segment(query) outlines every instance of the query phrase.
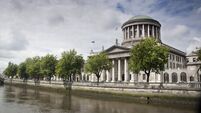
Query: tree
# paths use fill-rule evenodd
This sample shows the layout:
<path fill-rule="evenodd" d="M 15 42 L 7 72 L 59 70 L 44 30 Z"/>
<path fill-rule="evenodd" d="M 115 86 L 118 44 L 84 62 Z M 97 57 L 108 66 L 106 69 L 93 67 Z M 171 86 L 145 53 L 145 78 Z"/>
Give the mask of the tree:
<path fill-rule="evenodd" d="M 16 64 L 9 62 L 7 67 L 4 71 L 3 73 L 10 78 L 11 76 L 11 83 L 13 78 L 17 73 L 17 70 L 18 66 Z"/>
<path fill-rule="evenodd" d="M 26 63 L 27 68 L 27 72 L 30 76 L 30 77 L 34 78 L 35 82 L 35 83 L 39 82 L 40 78 L 42 77 L 41 64 L 41 58 L 38 56 L 36 56 L 32 58 L 27 58 L 26 61 L 27 65 Z"/>
<path fill-rule="evenodd" d="M 26 80 L 30 77 L 29 76 L 27 72 L 27 69 L 26 62 L 23 62 L 19 64 L 18 69 L 18 73 L 19 77 L 25 81 L 28 81 Z"/>
<path fill-rule="evenodd" d="M 82 56 L 81 55 L 77 55 L 77 52 L 74 50 L 69 50 L 71 51 L 63 52 L 61 58 L 58 62 L 58 63 L 56 67 L 56 72 L 58 76 L 63 78 L 65 80 L 63 81 L 69 80 L 71 82 L 72 80 L 72 76 L 74 79 L 76 74 L 81 74 L 81 70 L 84 64 L 84 60 Z"/>
<path fill-rule="evenodd" d="M 103 70 L 107 70 L 111 69 L 112 65 L 107 56 L 105 53 L 99 53 L 99 54 L 91 56 L 90 56 L 85 65 L 85 71 L 91 73 L 92 75 L 92 73 L 96 75 L 97 79 L 97 84 L 99 83 L 99 79 L 101 75 L 101 73 Z"/>
<path fill-rule="evenodd" d="M 41 64 L 42 74 L 46 76 L 51 83 L 51 77 L 52 79 L 53 75 L 55 75 L 55 70 L 57 62 L 57 60 L 55 56 L 48 54 L 47 55 L 41 58 Z"/>
<path fill-rule="evenodd" d="M 158 72 L 164 70 L 164 64 L 167 63 L 168 59 L 168 49 L 156 41 L 154 38 L 150 37 L 140 41 L 141 42 L 134 46 L 133 47 L 131 50 L 131 56 L 129 60 L 129 66 L 130 70 L 134 72 L 135 73 L 140 73 L 138 72 L 142 70 L 147 76 L 147 82 L 149 82 L 149 77 L 151 72 L 153 72 L 160 73 Z"/>

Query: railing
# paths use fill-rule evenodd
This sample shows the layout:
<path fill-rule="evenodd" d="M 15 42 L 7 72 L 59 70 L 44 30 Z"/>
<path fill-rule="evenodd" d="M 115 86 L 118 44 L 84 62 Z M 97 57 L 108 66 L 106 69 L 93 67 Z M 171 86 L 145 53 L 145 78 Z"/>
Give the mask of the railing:
<path fill-rule="evenodd" d="M 72 86 L 78 86 L 95 87 L 113 88 L 125 88 L 134 89 L 138 89 L 142 88 L 143 89 L 159 89 L 176 90 L 180 89 L 187 90 L 201 90 L 201 82 L 182 83 L 165 83 L 153 82 L 149 83 L 141 82 L 133 83 L 135 82 L 130 83 L 132 82 L 101 82 L 97 84 L 97 82 L 87 82 L 81 81 L 83 82 L 74 82 L 73 81 Z M 63 81 L 62 80 L 58 81 L 52 80 L 51 83 L 48 81 L 41 80 L 40 83 L 42 85 L 65 85 Z M 17 79 L 13 79 L 13 82 L 18 83 L 23 83 L 23 80 Z M 27 80 L 27 83 L 32 84 L 36 83 L 32 80 Z M 68 82 L 65 83 L 68 84 Z"/>

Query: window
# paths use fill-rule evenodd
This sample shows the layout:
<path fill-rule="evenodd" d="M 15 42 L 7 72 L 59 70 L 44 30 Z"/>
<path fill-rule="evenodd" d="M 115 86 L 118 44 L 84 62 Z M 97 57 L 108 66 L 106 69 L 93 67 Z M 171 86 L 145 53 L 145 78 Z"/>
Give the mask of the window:
<path fill-rule="evenodd" d="M 146 23 L 144 26 L 144 31 L 145 29 L 144 33 L 145 31 L 145 37 L 149 36 L 148 35 L 148 25 Z"/>
<path fill-rule="evenodd" d="M 170 62 L 170 67 L 172 70 L 172 62 Z"/>
<path fill-rule="evenodd" d="M 187 73 L 183 72 L 180 74 L 181 80 L 181 81 L 186 82 L 187 80 L 186 74 Z"/>
<path fill-rule="evenodd" d="M 152 25 L 150 25 L 149 28 L 149 32 L 150 36 L 154 37 L 152 33 Z"/>
<path fill-rule="evenodd" d="M 189 58 L 186 58 L 186 62 L 188 63 L 189 62 Z"/>
<path fill-rule="evenodd" d="M 142 25 L 139 25 L 139 37 L 142 37 Z"/>
<path fill-rule="evenodd" d="M 194 77 L 192 76 L 190 76 L 190 81 L 194 81 Z"/>
<path fill-rule="evenodd" d="M 193 58 L 193 62 L 196 62 L 197 61 L 196 58 Z"/>
<path fill-rule="evenodd" d="M 132 31 L 132 27 L 129 27 L 129 35 L 130 37 L 128 38 L 132 38 L 133 36 Z"/>
<path fill-rule="evenodd" d="M 172 55 L 172 59 L 174 62 L 175 57 L 176 56 Z"/>
<path fill-rule="evenodd" d="M 143 74 L 143 80 L 146 80 L 146 76 L 147 75 Z"/>
<path fill-rule="evenodd" d="M 137 35 L 137 26 L 134 26 L 134 37 L 133 35 L 134 39 Z"/>
<path fill-rule="evenodd" d="M 169 81 L 169 74 L 168 73 L 164 73 L 164 83 L 168 83 Z"/>
<path fill-rule="evenodd" d="M 178 73 L 173 72 L 172 75 L 172 83 L 176 83 L 178 81 L 177 74 Z"/>

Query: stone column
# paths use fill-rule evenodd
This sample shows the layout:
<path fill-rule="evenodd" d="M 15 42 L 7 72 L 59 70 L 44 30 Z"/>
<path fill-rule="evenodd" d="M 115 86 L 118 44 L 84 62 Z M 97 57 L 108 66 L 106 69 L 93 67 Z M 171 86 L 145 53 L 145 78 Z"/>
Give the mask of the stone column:
<path fill-rule="evenodd" d="M 107 80 L 105 81 L 110 82 L 110 74 L 108 69 L 106 72 L 107 78 Z"/>
<path fill-rule="evenodd" d="M 127 37 L 129 40 L 130 36 L 130 31 L 128 30 L 130 30 L 129 26 L 127 30 L 128 32 L 128 37 Z"/>
<path fill-rule="evenodd" d="M 145 35 L 145 28 L 143 23 L 142 28 L 142 36 L 144 39 Z"/>
<path fill-rule="evenodd" d="M 171 73 L 167 73 L 169 74 L 169 83 L 172 83 L 172 74 Z"/>
<path fill-rule="evenodd" d="M 153 36 L 151 37 L 155 37 L 155 35 L 154 30 L 155 32 L 154 28 L 154 24 L 152 27 L 152 34 Z"/>
<path fill-rule="evenodd" d="M 101 73 L 101 81 L 105 81 L 105 71 L 104 69 Z"/>
<path fill-rule="evenodd" d="M 138 81 L 138 74 L 134 74 L 134 82 L 137 83 Z"/>
<path fill-rule="evenodd" d="M 150 37 L 150 33 L 149 35 L 150 32 L 149 31 L 150 27 L 149 29 L 150 25 L 148 24 L 147 28 L 148 26 L 148 30 L 147 34 L 148 32 L 148 37 Z"/>
<path fill-rule="evenodd" d="M 131 76 L 131 78 L 130 82 L 134 82 L 134 73 L 132 72 L 130 72 Z"/>
<path fill-rule="evenodd" d="M 155 33 L 156 36 L 157 41 L 158 39 L 158 31 L 156 26 L 155 28 L 156 34 Z"/>
<path fill-rule="evenodd" d="M 118 59 L 118 81 L 122 81 L 121 72 L 121 59 Z"/>
<path fill-rule="evenodd" d="M 123 35 L 125 40 L 125 27 L 123 30 Z"/>
<path fill-rule="evenodd" d="M 115 62 L 113 58 L 112 63 L 113 67 L 112 68 L 112 82 L 115 82 Z"/>
<path fill-rule="evenodd" d="M 124 70 L 125 80 L 123 81 L 127 82 L 128 80 L 128 63 L 126 58 L 125 57 L 124 64 Z"/>
<path fill-rule="evenodd" d="M 139 25 L 137 25 L 137 30 L 136 37 L 140 38 L 139 37 Z"/>
<path fill-rule="evenodd" d="M 133 38 L 135 38 L 135 34 L 133 33 L 135 33 L 134 30 L 134 24 L 132 27 Z"/>
<path fill-rule="evenodd" d="M 177 72 L 178 81 L 176 82 L 181 82 L 181 78 L 180 73 L 182 72 L 178 73 Z"/>

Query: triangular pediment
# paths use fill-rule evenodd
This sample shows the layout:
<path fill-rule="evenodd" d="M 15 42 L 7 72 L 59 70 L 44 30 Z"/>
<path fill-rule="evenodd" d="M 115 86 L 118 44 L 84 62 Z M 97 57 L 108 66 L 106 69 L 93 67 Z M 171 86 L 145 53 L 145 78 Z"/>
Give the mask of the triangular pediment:
<path fill-rule="evenodd" d="M 112 46 L 104 51 L 107 53 L 114 53 L 123 52 L 127 52 L 131 49 L 124 47 L 115 45 L 113 46 Z"/>

